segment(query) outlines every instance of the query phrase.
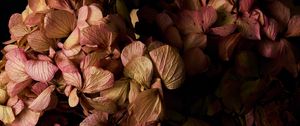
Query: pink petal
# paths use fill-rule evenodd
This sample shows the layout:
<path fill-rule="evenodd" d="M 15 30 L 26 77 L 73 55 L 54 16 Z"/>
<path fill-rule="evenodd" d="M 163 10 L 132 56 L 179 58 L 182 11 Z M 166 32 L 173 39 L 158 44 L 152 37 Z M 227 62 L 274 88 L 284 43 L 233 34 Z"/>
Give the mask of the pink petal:
<path fill-rule="evenodd" d="M 294 16 L 289 20 L 288 25 L 288 29 L 286 33 L 286 36 L 289 37 L 293 37 L 300 36 L 300 15 L 296 15 Z"/>
<path fill-rule="evenodd" d="M 88 126 L 103 125 L 108 125 L 108 113 L 97 111 L 92 114 L 86 117 L 80 124 L 80 126 Z"/>
<path fill-rule="evenodd" d="M 48 82 L 53 78 L 55 74 L 58 69 L 57 67 L 48 61 L 39 61 L 33 60 L 29 60 L 26 62 L 25 69 L 26 71 L 31 78 L 37 81 L 44 82 L 44 83 Z"/>
<path fill-rule="evenodd" d="M 126 66 L 127 63 L 131 60 L 136 57 L 145 55 L 146 49 L 145 45 L 141 42 L 140 41 L 136 41 L 136 42 L 131 43 L 125 47 L 124 48 L 122 51 L 121 55 L 121 59 L 124 66 Z"/>
<path fill-rule="evenodd" d="M 215 23 L 217 19 L 217 13 L 215 9 L 211 7 L 203 7 L 202 9 L 201 7 L 200 13 L 201 17 L 202 27 L 204 31 L 207 31 L 209 27 Z"/>
<path fill-rule="evenodd" d="M 47 3 L 50 8 L 59 9 L 60 10 L 64 10 L 72 12 L 71 8 L 67 0 L 46 0 Z"/>
<path fill-rule="evenodd" d="M 11 60 L 16 62 L 25 63 L 23 62 L 27 61 L 26 55 L 23 49 L 19 48 L 15 49 L 14 49 L 8 52 L 5 56 L 8 60 Z"/>
<path fill-rule="evenodd" d="M 19 24 L 23 23 L 22 15 L 18 13 L 13 13 L 15 14 L 12 14 L 9 20 L 9 24 L 8 25 L 9 29 L 10 29 L 15 26 Z"/>
<path fill-rule="evenodd" d="M 268 38 L 274 41 L 276 39 L 277 35 L 277 34 L 279 31 L 279 27 L 277 21 L 271 18 L 269 20 L 265 22 L 265 25 L 263 29 L 265 33 Z"/>
<path fill-rule="evenodd" d="M 8 75 L 11 80 L 16 82 L 20 82 L 30 79 L 30 78 L 25 71 L 25 65 L 23 63 L 10 60 L 8 60 L 5 65 L 5 69 Z"/>
<path fill-rule="evenodd" d="M 18 47 L 18 45 L 8 44 L 10 45 L 7 45 L 3 48 L 5 52 L 8 52 L 14 49 L 17 49 Z"/>
<path fill-rule="evenodd" d="M 226 61 L 229 61 L 229 59 L 231 56 L 234 50 L 236 45 L 237 45 L 241 38 L 241 34 L 239 33 L 235 33 L 237 34 L 233 34 L 226 37 L 222 39 L 222 40 L 219 46 L 219 55 L 221 58 L 222 59 Z"/>
<path fill-rule="evenodd" d="M 161 30 L 163 32 L 165 32 L 166 31 L 168 27 L 172 26 L 174 23 L 170 16 L 166 13 L 161 13 L 157 15 L 156 18 L 156 22 Z"/>
<path fill-rule="evenodd" d="M 96 51 L 94 52 L 93 52 L 85 56 L 83 60 L 81 61 L 80 66 L 81 70 L 83 71 L 87 68 L 91 66 L 96 66 L 96 67 L 100 66 L 100 60 L 105 58 L 108 54 L 107 52 Z"/>
<path fill-rule="evenodd" d="M 49 105 L 51 100 L 51 95 L 55 88 L 55 87 L 56 86 L 52 85 L 48 87 L 42 92 L 38 96 L 28 107 L 29 108 L 34 111 L 42 111 L 46 109 Z"/>
<path fill-rule="evenodd" d="M 89 11 L 89 7 L 85 5 L 81 7 L 78 12 L 78 16 L 77 25 L 80 30 L 82 30 L 84 28 L 88 27 L 89 25 L 86 21 L 88 17 Z"/>
<path fill-rule="evenodd" d="M 31 79 L 27 79 L 29 80 L 26 80 L 22 82 L 17 83 L 13 82 L 8 83 L 7 86 L 7 91 L 8 95 L 12 97 L 20 93 L 24 89 L 31 84 L 32 80 Z"/>
<path fill-rule="evenodd" d="M 25 105 L 23 101 L 16 96 L 15 96 L 11 98 L 7 101 L 7 106 L 11 106 L 15 115 L 18 115 L 25 107 Z"/>
<path fill-rule="evenodd" d="M 224 37 L 229 35 L 235 31 L 237 26 L 234 24 L 226 24 L 228 25 L 224 25 L 219 27 L 211 28 L 210 31 L 211 34 L 218 35 Z"/>
<path fill-rule="evenodd" d="M 35 83 L 31 88 L 31 91 L 37 95 L 38 95 L 48 87 L 48 84 L 46 83 L 39 82 Z"/>
<path fill-rule="evenodd" d="M 46 61 L 52 62 L 52 59 L 49 57 L 45 55 L 39 54 L 38 54 L 37 58 L 39 59 L 37 60 Z"/>
<path fill-rule="evenodd" d="M 103 17 L 102 11 L 95 5 L 94 4 L 90 4 L 92 5 L 88 6 L 88 15 L 87 22 L 91 25 L 97 25 L 98 23 Z"/>
<path fill-rule="evenodd" d="M 55 50 L 51 47 L 49 49 L 49 56 L 50 58 L 54 58 L 55 53 L 56 54 Z"/>
<path fill-rule="evenodd" d="M 72 85 L 80 89 L 82 86 L 82 81 L 81 76 L 79 72 L 63 72 L 62 75 L 63 73 L 63 77 L 67 85 Z"/>
<path fill-rule="evenodd" d="M 260 43 L 259 50 L 262 55 L 268 58 L 275 58 L 281 55 L 283 47 L 284 47 L 284 44 L 281 40 L 280 42 L 274 41 L 264 40 L 266 41 L 263 41 Z"/>
<path fill-rule="evenodd" d="M 251 10 L 252 5 L 254 2 L 254 0 L 240 0 L 239 3 L 240 8 L 239 8 L 241 12 L 249 12 L 250 8 Z"/>
<path fill-rule="evenodd" d="M 39 52 L 43 52 L 48 51 L 50 47 L 55 47 L 55 43 L 56 43 L 54 39 L 47 38 L 43 32 L 39 30 L 38 30 L 34 32 L 32 32 L 32 33 L 28 35 L 27 40 L 30 47 L 35 51 Z"/>
<path fill-rule="evenodd" d="M 81 90 L 85 93 L 94 93 L 99 92 L 103 90 L 107 89 L 113 86 L 114 81 L 114 77 L 112 73 L 110 71 L 104 70 L 103 69 L 92 66 L 84 70 L 84 76 L 85 80 L 83 90 Z"/>
<path fill-rule="evenodd" d="M 41 113 L 37 112 L 35 112 L 29 109 L 27 109 L 23 110 L 20 114 L 21 115 L 18 115 L 11 125 L 12 126 L 34 126 L 36 125 L 38 121 L 40 116 L 41 116 Z"/>
<path fill-rule="evenodd" d="M 290 14 L 290 9 L 281 2 L 276 0 L 277 1 L 273 1 L 267 4 L 269 10 L 271 14 L 279 23 L 279 24 L 286 25 L 287 25 L 289 20 L 290 20 L 291 12 Z"/>
<path fill-rule="evenodd" d="M 242 36 L 243 36 L 248 39 L 255 40 L 259 40 L 261 39 L 260 32 L 260 27 L 259 23 L 255 20 L 251 18 L 244 17 L 237 21 L 237 23 L 239 27 L 239 29 L 242 34 Z"/>
<path fill-rule="evenodd" d="M 24 24 L 29 26 L 33 26 L 38 25 L 44 20 L 42 20 L 45 14 L 43 13 L 32 13 L 28 15 L 24 21 Z"/>

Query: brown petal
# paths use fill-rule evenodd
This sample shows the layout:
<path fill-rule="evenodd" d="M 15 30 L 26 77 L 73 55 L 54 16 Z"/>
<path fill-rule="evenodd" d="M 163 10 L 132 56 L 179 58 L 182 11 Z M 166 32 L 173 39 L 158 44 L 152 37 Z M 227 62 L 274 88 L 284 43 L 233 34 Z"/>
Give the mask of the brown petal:
<path fill-rule="evenodd" d="M 281 2 L 276 0 L 277 1 L 272 1 L 272 2 L 267 4 L 268 8 L 268 9 L 273 17 L 279 22 L 279 24 L 285 25 L 284 26 L 288 24 L 289 19 L 290 21 L 291 12 L 290 14 L 290 9 Z"/>
<path fill-rule="evenodd" d="M 237 21 L 238 27 L 243 36 L 248 39 L 255 40 L 259 40 L 261 39 L 260 32 L 260 27 L 259 23 L 255 20 L 251 18 L 244 17 Z"/>
<path fill-rule="evenodd" d="M 189 33 L 191 34 L 187 34 L 185 37 L 184 44 L 184 49 L 185 51 L 193 48 L 205 48 L 207 44 L 207 35 L 206 35 L 202 33 Z"/>
<path fill-rule="evenodd" d="M 201 8 L 200 12 L 201 14 L 201 19 L 202 27 L 204 31 L 207 31 L 209 27 L 215 23 L 217 19 L 217 13 L 215 9 L 209 6 L 210 7 L 205 7 Z"/>
<path fill-rule="evenodd" d="M 45 16 L 44 20 L 44 24 L 43 26 L 46 36 L 50 38 L 61 38 L 66 37 L 73 31 L 75 24 L 75 16 L 71 13 L 67 11 L 61 10 L 55 10 L 48 12 Z"/>
<path fill-rule="evenodd" d="M 288 25 L 288 29 L 285 35 L 288 37 L 293 37 L 300 36 L 300 15 L 296 15 L 294 16 L 289 20 Z"/>
<path fill-rule="evenodd" d="M 0 86 L 3 87 L 8 83 L 9 83 L 10 79 L 6 71 L 1 71 L 0 74 Z"/>
<path fill-rule="evenodd" d="M 127 99 L 127 97 L 129 89 L 129 82 L 130 80 L 125 78 L 121 78 L 120 80 L 115 81 L 114 86 L 111 88 L 105 90 L 100 93 L 101 95 L 99 96 L 105 97 L 109 99 L 114 101 L 115 102 L 119 104 L 117 105 L 124 106 Z"/>
<path fill-rule="evenodd" d="M 28 75 L 33 79 L 37 81 L 44 82 L 49 82 L 54 76 L 58 69 L 57 67 L 50 62 L 48 61 L 42 61 L 28 60 L 25 65 L 25 69 Z"/>
<path fill-rule="evenodd" d="M 38 121 L 40 116 L 41 116 L 41 113 L 37 112 L 35 112 L 29 109 L 27 109 L 23 110 L 20 114 L 21 115 L 18 115 L 11 125 L 12 126 L 34 126 L 36 125 Z"/>
<path fill-rule="evenodd" d="M 116 38 L 116 34 L 112 32 L 111 31 L 106 25 L 102 24 L 103 25 L 96 25 L 85 28 L 82 31 L 82 37 L 80 43 L 82 45 L 96 45 L 103 49 L 106 49 L 111 46 L 113 42 Z"/>
<path fill-rule="evenodd" d="M 34 111 L 38 111 L 39 112 L 44 110 L 49 106 L 51 99 L 52 92 L 55 90 L 55 86 L 53 85 L 52 85 L 47 88 L 39 95 L 38 96 L 28 107 L 29 108 Z"/>
<path fill-rule="evenodd" d="M 170 16 L 166 13 L 163 12 L 163 13 L 158 14 L 156 17 L 156 22 L 161 30 L 163 34 L 164 33 L 165 33 L 168 27 L 169 27 L 173 25 L 173 21 Z"/>
<path fill-rule="evenodd" d="M 103 126 L 101 125 L 105 126 L 108 125 L 108 114 L 104 112 L 100 112 L 98 111 L 86 117 L 80 124 L 80 126 Z"/>
<path fill-rule="evenodd" d="M 124 70 L 124 75 L 133 79 L 143 86 L 147 87 L 145 88 L 150 88 L 150 83 L 152 78 L 153 70 L 153 65 L 150 59 L 146 57 L 142 56 L 132 59 L 125 67 Z"/>
<path fill-rule="evenodd" d="M 154 64 L 163 82 L 168 89 L 175 89 L 179 87 L 184 80 L 185 76 L 184 71 L 184 65 L 182 60 L 178 52 L 173 48 L 167 45 L 165 45 L 150 51 L 150 53 L 149 53 Z"/>
<path fill-rule="evenodd" d="M 0 89 L 0 104 L 4 104 L 8 98 L 7 91 L 3 89 Z"/>
<path fill-rule="evenodd" d="M 39 25 L 42 21 L 45 15 L 44 13 L 32 13 L 28 15 L 24 21 L 24 24 L 28 26 L 32 26 Z"/>
<path fill-rule="evenodd" d="M 38 30 L 39 31 L 32 32 L 29 36 L 28 34 L 27 40 L 30 47 L 34 50 L 38 52 L 43 52 L 48 51 L 50 47 L 54 47 L 55 45 L 55 41 L 54 39 L 50 39 L 46 37 L 43 33 L 44 32 L 42 32 Z"/>
<path fill-rule="evenodd" d="M 240 33 L 235 33 L 237 34 L 233 34 L 224 38 L 221 42 L 219 46 L 219 55 L 223 60 L 228 61 L 229 61 L 229 59 L 231 56 L 235 48 L 235 47 L 238 43 L 240 41 L 241 35 Z"/>
<path fill-rule="evenodd" d="M 166 43 L 167 43 L 172 46 L 177 47 L 175 48 L 181 49 L 183 48 L 183 44 L 181 36 L 179 31 L 175 26 L 171 26 L 169 27 L 168 27 L 164 33 L 166 41 Z"/>
<path fill-rule="evenodd" d="M 135 120 L 137 122 L 140 124 L 143 124 L 147 122 L 157 121 L 160 117 L 162 113 L 162 103 L 160 97 L 159 90 L 157 89 L 149 89 L 144 91 L 139 94 L 134 102 L 130 104 L 128 109 L 129 113 Z"/>
<path fill-rule="evenodd" d="M 24 50 L 22 49 L 16 48 L 18 49 L 14 49 L 8 52 L 5 56 L 8 60 L 5 65 L 5 69 L 10 79 L 16 82 L 21 82 L 29 79 L 30 77 L 26 74 L 25 69 L 25 63 L 27 60 Z"/>
<path fill-rule="evenodd" d="M 122 51 L 121 55 L 121 59 L 124 66 L 126 66 L 128 62 L 132 60 L 134 58 L 139 56 L 143 56 L 144 55 L 146 51 L 146 47 L 145 46 L 142 42 L 138 41 L 131 43 L 125 47 L 124 48 Z"/>
<path fill-rule="evenodd" d="M 0 116 L 0 120 L 5 124 L 9 124 L 12 123 L 15 119 L 15 117 L 11 107 L 0 105 L 0 114 L 1 112 Z"/>
<path fill-rule="evenodd" d="M 218 35 L 224 37 L 229 35 L 233 33 L 235 30 L 237 26 L 234 24 L 226 24 L 228 25 L 224 25 L 219 27 L 211 28 L 210 31 L 211 34 Z"/>
<path fill-rule="evenodd" d="M 239 8 L 241 12 L 249 12 L 250 8 L 251 10 L 252 5 L 254 2 L 254 0 L 240 0 L 239 3 L 240 8 Z"/>
<path fill-rule="evenodd" d="M 192 48 L 194 49 L 187 50 L 184 54 L 183 56 L 185 68 L 188 75 L 195 75 L 204 72 L 208 69 L 210 62 L 208 56 L 204 54 L 202 50 L 199 48 Z"/>
<path fill-rule="evenodd" d="M 45 0 L 28 0 L 28 4 L 30 8 L 33 12 L 42 11 L 46 11 L 44 10 L 48 9 L 47 5 Z"/>
<path fill-rule="evenodd" d="M 88 10 L 89 8 L 88 13 L 87 22 L 91 25 L 97 25 L 100 20 L 101 22 L 101 20 L 103 17 L 102 10 L 101 12 L 100 8 L 99 8 L 94 4 L 92 4 L 88 6 Z"/>
<path fill-rule="evenodd" d="M 99 92 L 103 90 L 107 89 L 113 86 L 114 80 L 114 76 L 110 71 L 104 70 L 100 68 L 94 67 L 96 66 L 91 66 L 84 70 L 84 78 L 85 80 L 84 85 L 82 91 L 82 92 L 87 93 L 94 93 Z"/>
<path fill-rule="evenodd" d="M 62 10 L 64 10 L 72 12 L 71 8 L 67 0 L 46 0 L 48 6 L 51 8 Z"/>
<path fill-rule="evenodd" d="M 130 83 L 130 88 L 128 96 L 129 103 L 132 103 L 136 98 L 141 91 L 141 85 L 136 82 L 137 81 L 131 80 Z"/>
<path fill-rule="evenodd" d="M 277 42 L 279 41 L 275 41 L 265 40 L 263 41 L 261 41 L 259 46 L 259 50 L 262 55 L 263 56 L 269 58 L 275 58 L 281 55 L 282 53 L 282 51 L 284 47 L 284 43 L 281 41 Z"/>
<path fill-rule="evenodd" d="M 265 22 L 265 24 L 264 29 L 263 27 L 265 33 L 268 38 L 274 41 L 275 41 L 275 40 L 277 36 L 278 31 L 279 33 L 279 27 L 277 21 L 271 18 L 269 18 L 269 20 Z"/>
<path fill-rule="evenodd" d="M 117 105 L 112 100 L 102 97 L 91 98 L 85 97 L 85 98 L 91 107 L 92 106 L 95 110 L 111 113 L 113 113 L 117 111 Z"/>
<path fill-rule="evenodd" d="M 71 92 L 69 96 L 68 101 L 70 107 L 74 107 L 78 105 L 79 101 L 79 98 L 77 94 L 77 90 L 75 87 Z"/>

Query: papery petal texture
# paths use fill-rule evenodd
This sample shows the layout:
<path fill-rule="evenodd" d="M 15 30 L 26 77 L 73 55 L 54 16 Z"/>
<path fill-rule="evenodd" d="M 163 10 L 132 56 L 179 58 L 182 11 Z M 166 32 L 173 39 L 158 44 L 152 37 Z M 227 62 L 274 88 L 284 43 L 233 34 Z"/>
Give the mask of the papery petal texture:
<path fill-rule="evenodd" d="M 53 85 L 52 85 L 48 87 L 42 92 L 41 93 L 28 107 L 29 108 L 34 111 L 35 111 L 39 112 L 44 110 L 49 106 L 51 99 L 52 92 L 55 90 L 55 86 Z"/>
<path fill-rule="evenodd" d="M 11 107 L 0 105 L 0 114 L 1 112 L 0 116 L 0 120 L 5 124 L 9 124 L 12 123 L 15 119 L 15 117 Z"/>
<path fill-rule="evenodd" d="M 54 76 L 58 69 L 57 67 L 50 62 L 48 61 L 39 61 L 33 60 L 29 60 L 26 62 L 25 69 L 26 71 L 31 78 L 37 81 L 44 82 L 49 82 Z"/>
<path fill-rule="evenodd" d="M 34 50 L 39 52 L 43 52 L 48 51 L 51 46 L 53 48 L 55 45 L 55 40 L 53 39 L 48 38 L 42 33 L 44 32 L 38 31 L 34 31 L 36 32 L 32 32 L 29 36 L 28 34 L 27 40 L 30 47 Z"/>
<path fill-rule="evenodd" d="M 138 41 L 136 42 L 131 43 L 125 47 L 124 48 L 122 51 L 121 55 L 121 59 L 124 66 L 126 66 L 128 62 L 132 60 L 134 58 L 139 56 L 143 56 L 144 55 L 146 51 L 146 47 L 145 46 L 142 42 Z"/>

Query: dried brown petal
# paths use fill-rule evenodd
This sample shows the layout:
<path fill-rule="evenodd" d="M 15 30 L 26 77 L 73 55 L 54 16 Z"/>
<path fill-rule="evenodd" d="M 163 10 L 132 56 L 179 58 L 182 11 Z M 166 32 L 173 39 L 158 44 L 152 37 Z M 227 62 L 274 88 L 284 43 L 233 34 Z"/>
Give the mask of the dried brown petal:
<path fill-rule="evenodd" d="M 93 52 L 89 54 L 86 56 L 85 57 L 81 62 L 80 65 L 81 70 L 83 71 L 88 68 L 88 67 L 93 66 L 99 67 L 100 65 L 100 60 L 104 58 L 108 55 L 107 52 L 98 51 L 94 51 L 96 52 Z"/>
<path fill-rule="evenodd" d="M 28 0 L 28 4 L 30 9 L 34 12 L 41 11 L 46 11 L 44 10 L 48 9 L 47 5 L 45 0 Z"/>
<path fill-rule="evenodd" d="M 8 98 L 8 96 L 6 90 L 2 89 L 0 89 L 0 104 L 4 104 Z"/>
<path fill-rule="evenodd" d="M 15 119 L 15 117 L 11 107 L 0 105 L 0 114 L 1 112 L 0 116 L 0 120 L 5 124 L 9 124 L 12 123 Z"/>
<path fill-rule="evenodd" d="M 165 33 L 168 27 L 172 26 L 174 22 L 173 21 L 169 15 L 165 13 L 161 13 L 157 15 L 156 18 L 156 22 L 160 28 L 163 34 L 164 33 Z"/>
<path fill-rule="evenodd" d="M 32 80 L 31 79 L 27 79 L 29 80 L 26 80 L 22 82 L 17 83 L 13 82 L 9 82 L 7 85 L 7 91 L 8 95 L 12 97 L 18 94 L 22 91 L 28 86 L 31 84 Z"/>
<path fill-rule="evenodd" d="M 194 32 L 199 33 L 203 32 L 202 31 L 201 23 L 200 18 L 200 12 L 198 11 L 191 11 L 185 10 L 181 12 L 175 21 L 175 23 L 177 27 L 181 32 L 181 33 L 186 34 Z"/>
<path fill-rule="evenodd" d="M 199 48 L 195 48 L 188 50 L 184 53 L 183 57 L 184 61 L 184 65 L 187 73 L 189 75 L 195 75 L 204 72 L 208 69 L 210 62 L 209 57 L 203 53 L 203 51 Z"/>
<path fill-rule="evenodd" d="M 218 35 L 223 37 L 227 36 L 231 34 L 235 31 L 237 26 L 234 24 L 227 24 L 219 27 L 211 28 L 210 31 L 211 34 Z"/>
<path fill-rule="evenodd" d="M 107 89 L 103 91 L 102 91 L 100 96 L 105 97 L 112 100 L 117 103 L 119 104 L 117 105 L 124 106 L 127 99 L 127 97 L 129 90 L 129 82 L 130 80 L 125 78 L 121 78 L 120 80 L 115 81 L 114 86 L 111 88 Z"/>
<path fill-rule="evenodd" d="M 271 18 L 266 22 L 265 23 L 264 29 L 263 27 L 265 33 L 268 38 L 274 41 L 275 41 L 275 40 L 277 36 L 278 30 L 279 32 L 279 27 L 277 21 Z"/>
<path fill-rule="evenodd" d="M 70 93 L 68 100 L 69 105 L 70 107 L 74 107 L 78 105 L 79 101 L 79 98 L 77 94 L 77 90 L 75 87 Z"/>
<path fill-rule="evenodd" d="M 241 35 L 240 33 L 235 33 L 237 34 L 233 34 L 228 36 L 223 39 L 219 46 L 219 54 L 222 59 L 226 61 L 229 61 L 229 59 L 231 56 L 235 48 L 235 47 L 238 43 L 240 41 Z"/>
<path fill-rule="evenodd" d="M 0 74 L 0 87 L 4 87 L 10 80 L 10 79 L 6 71 L 1 71 Z"/>
<path fill-rule="evenodd" d="M 185 37 L 184 42 L 184 50 L 186 51 L 193 48 L 205 48 L 207 44 L 207 35 L 202 33 L 189 33 L 191 34 L 187 34 Z"/>
<path fill-rule="evenodd" d="M 275 0 L 277 1 L 272 1 L 272 2 L 267 4 L 269 10 L 271 14 L 279 23 L 280 24 L 285 26 L 286 25 L 287 25 L 290 19 L 291 13 L 290 14 L 290 9 L 284 5 L 281 1 L 279 1 Z"/>
<path fill-rule="evenodd" d="M 108 125 L 108 114 L 104 112 L 100 112 L 98 111 L 94 113 L 93 113 L 85 118 L 80 124 L 80 126 L 104 126 Z"/>
<path fill-rule="evenodd" d="M 241 12 L 249 12 L 250 8 L 251 10 L 252 5 L 254 2 L 254 0 L 240 0 L 239 3 L 240 8 L 239 8 Z"/>
<path fill-rule="evenodd" d="M 174 26 L 170 26 L 170 28 L 169 26 L 163 34 L 165 35 L 166 43 L 167 43 L 172 46 L 177 47 L 175 48 L 181 49 L 183 48 L 183 44 L 181 36 L 178 29 Z"/>
<path fill-rule="evenodd" d="M 80 32 L 79 28 L 75 28 L 68 38 L 66 40 L 64 43 L 64 48 L 66 49 L 70 49 L 79 44 L 80 36 Z"/>
<path fill-rule="evenodd" d="M 55 87 L 56 86 L 52 85 L 50 86 L 43 91 L 43 92 L 27 107 L 34 111 L 38 111 L 39 112 L 44 110 L 49 106 L 51 99 L 52 92 L 55 90 Z"/>
<path fill-rule="evenodd" d="M 150 83 L 152 79 L 153 69 L 153 65 L 150 59 L 146 57 L 142 56 L 134 58 L 125 66 L 124 71 L 124 75 L 133 79 L 143 86 L 147 87 L 145 88 L 150 88 Z"/>
<path fill-rule="evenodd" d="M 62 10 L 64 10 L 72 12 L 71 8 L 67 0 L 46 0 L 48 6 L 51 8 Z"/>
<path fill-rule="evenodd" d="M 33 26 L 38 25 L 42 22 L 45 15 L 45 13 L 32 13 L 28 15 L 24 21 L 24 25 L 25 24 L 28 26 Z"/>
<path fill-rule="evenodd" d="M 128 62 L 129 62 L 136 57 L 141 56 L 143 56 L 144 55 L 146 51 L 146 47 L 145 46 L 142 42 L 138 41 L 131 43 L 125 47 L 124 48 L 122 51 L 121 55 L 121 59 L 124 66 L 126 66 Z"/>
<path fill-rule="evenodd" d="M 53 39 L 48 38 L 42 33 L 44 32 L 42 32 L 38 30 L 39 31 L 32 32 L 29 36 L 28 34 L 27 40 L 30 47 L 34 50 L 38 52 L 43 52 L 48 51 L 51 46 L 53 48 L 55 45 L 55 40 Z"/>
<path fill-rule="evenodd" d="M 36 125 L 38 121 L 40 116 L 41 116 L 41 113 L 37 112 L 35 112 L 29 109 L 26 109 L 22 111 L 16 118 L 13 122 L 13 123 L 9 125 L 14 126 L 34 126 Z"/>
<path fill-rule="evenodd" d="M 238 27 L 243 36 L 248 39 L 255 40 L 259 40 L 261 39 L 260 32 L 260 26 L 258 22 L 258 21 L 255 20 L 251 18 L 243 17 L 245 18 L 242 18 L 238 20 L 237 21 Z"/>
<path fill-rule="evenodd" d="M 179 54 L 175 49 L 170 46 L 166 45 L 165 45 L 150 51 L 150 55 L 153 62 L 163 82 L 168 89 L 175 89 L 179 87 L 182 83 L 183 82 L 185 77 L 184 65 L 182 60 Z"/>
<path fill-rule="evenodd" d="M 91 98 L 85 97 L 85 100 L 86 98 L 88 104 L 94 108 L 95 110 L 111 113 L 113 113 L 117 111 L 117 105 L 112 100 L 102 97 Z"/>
<path fill-rule="evenodd" d="M 130 88 L 128 96 L 129 103 L 132 103 L 136 98 L 141 91 L 141 85 L 136 82 L 137 81 L 131 80 L 130 83 Z"/>
<path fill-rule="evenodd" d="M 296 15 L 294 16 L 289 20 L 288 24 L 288 28 L 286 34 L 287 37 L 293 37 L 300 36 L 300 15 Z"/>
<path fill-rule="evenodd" d="M 61 38 L 66 37 L 73 31 L 75 24 L 75 16 L 71 13 L 67 11 L 61 10 L 54 10 L 49 12 L 45 15 L 44 22 L 44 26 L 43 24 L 44 31 L 47 37 L 52 38 Z"/>

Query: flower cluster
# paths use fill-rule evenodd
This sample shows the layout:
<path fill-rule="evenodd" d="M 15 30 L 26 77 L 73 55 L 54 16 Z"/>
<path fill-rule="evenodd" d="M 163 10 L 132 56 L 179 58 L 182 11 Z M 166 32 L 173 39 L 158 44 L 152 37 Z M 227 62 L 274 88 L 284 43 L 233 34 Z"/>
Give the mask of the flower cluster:
<path fill-rule="evenodd" d="M 42 124 L 57 125 L 75 125 L 66 117 L 58 115 L 53 116 L 50 112 L 75 114 L 80 120 L 80 126 L 98 125 L 103 126 L 110 125 L 133 126 L 182 125 L 186 126 L 211 125 L 245 125 L 249 126 L 286 125 L 297 125 L 293 110 L 288 106 L 300 105 L 298 96 L 300 92 L 295 80 L 298 76 L 298 68 L 296 48 L 291 42 L 300 37 L 300 16 L 293 13 L 289 7 L 280 0 L 158 0 L 153 1 L 125 0 L 28 0 L 28 5 L 22 13 L 16 13 L 11 16 L 8 24 L 11 40 L 4 42 L 5 46 L 2 52 L 4 56 L 0 62 L 0 119 L 4 125 L 21 126 L 30 126 Z M 61 120 L 54 117 L 61 116 Z"/>

